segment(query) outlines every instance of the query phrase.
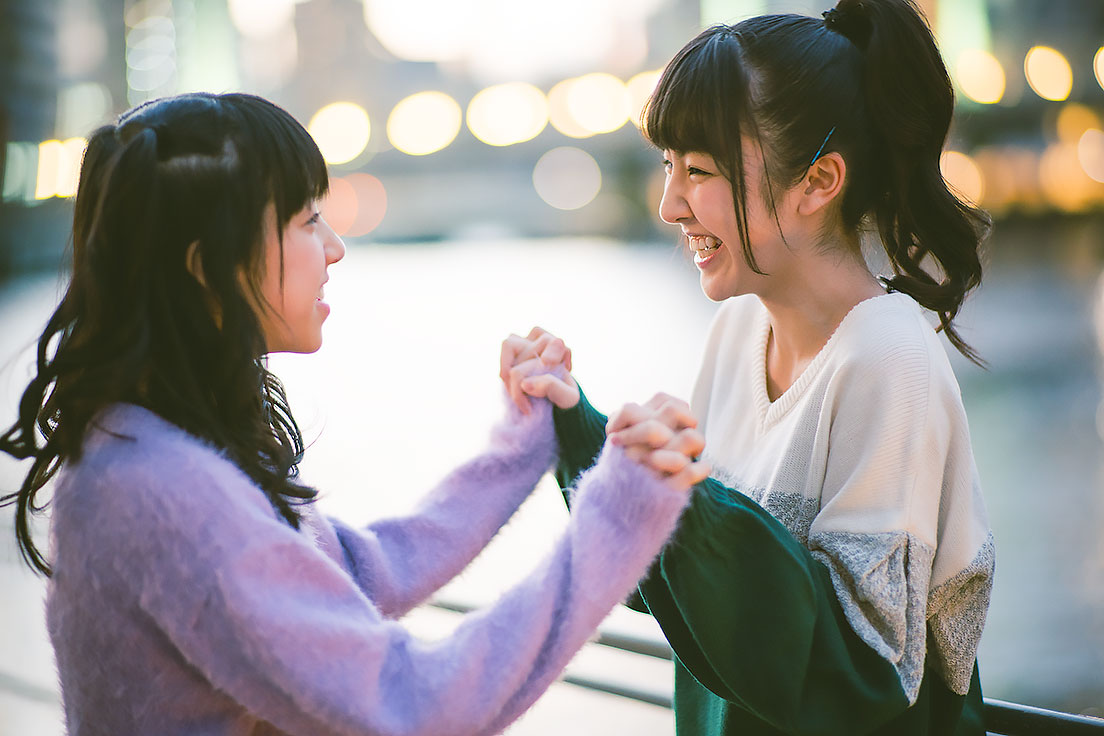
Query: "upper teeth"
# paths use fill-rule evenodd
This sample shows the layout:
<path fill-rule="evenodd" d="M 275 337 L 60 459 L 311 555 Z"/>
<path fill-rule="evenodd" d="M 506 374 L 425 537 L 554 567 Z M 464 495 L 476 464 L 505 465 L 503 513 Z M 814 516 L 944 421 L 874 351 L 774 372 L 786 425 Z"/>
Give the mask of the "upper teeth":
<path fill-rule="evenodd" d="M 688 236 L 688 240 L 690 248 L 699 253 L 707 253 L 715 250 L 721 245 L 721 241 L 711 236 Z"/>

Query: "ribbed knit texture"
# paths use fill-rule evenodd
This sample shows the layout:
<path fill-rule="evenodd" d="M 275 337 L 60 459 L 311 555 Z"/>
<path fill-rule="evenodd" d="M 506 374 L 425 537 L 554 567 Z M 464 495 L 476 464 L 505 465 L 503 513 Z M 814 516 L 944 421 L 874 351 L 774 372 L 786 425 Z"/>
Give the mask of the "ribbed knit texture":
<path fill-rule="evenodd" d="M 498 733 L 533 703 L 616 603 L 625 598 L 669 534 L 686 500 L 615 448 L 607 449 L 579 485 L 570 526 L 535 571 L 486 609 L 473 613 L 446 639 L 428 642 L 415 639 L 396 620 L 466 566 L 520 505 L 552 461 L 556 451 L 548 402 L 538 401 L 528 418 L 512 410 L 494 432 L 486 452 L 452 472 L 408 518 L 379 521 L 360 531 L 326 519 L 307 505 L 300 532 L 280 520 L 261 491 L 217 452 L 143 408 L 119 404 L 104 412 L 90 429 L 81 461 L 63 470 L 55 495 L 51 534 L 55 574 L 48 587 L 47 621 L 56 654 L 69 733 L 73 736 L 140 734 L 178 735 L 485 734 Z"/>

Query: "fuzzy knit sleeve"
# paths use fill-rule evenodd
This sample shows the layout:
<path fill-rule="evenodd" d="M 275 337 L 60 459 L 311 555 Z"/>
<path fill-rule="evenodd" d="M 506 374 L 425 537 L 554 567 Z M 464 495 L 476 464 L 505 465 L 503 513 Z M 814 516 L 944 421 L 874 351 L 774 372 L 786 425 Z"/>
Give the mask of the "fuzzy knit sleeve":
<path fill-rule="evenodd" d="M 379 520 L 360 531 L 336 519 L 329 519 L 337 535 L 344 561 L 359 586 L 384 616 L 399 618 L 453 578 L 475 558 L 523 502 L 552 463 L 557 451 L 548 402 L 534 403 L 532 412 L 525 416 L 509 401 L 505 418 L 493 430 L 486 450 L 455 469 L 425 496 L 409 516 Z"/>
<path fill-rule="evenodd" d="M 113 425 L 59 485 L 55 520 L 57 572 L 51 593 L 51 626 L 70 723 L 93 717 L 106 733 L 195 733 L 240 708 L 235 722 L 266 722 L 280 733 L 322 736 L 332 734 L 457 735 L 497 733 L 532 705 L 616 603 L 627 595 L 671 532 L 687 498 L 612 447 L 579 483 L 573 515 L 565 532 L 541 563 L 494 604 L 469 615 L 452 634 L 435 642 L 416 639 L 398 622 L 388 620 L 340 564 L 311 538 L 277 519 L 264 496 L 226 460 L 161 422 L 142 420 Z M 94 600 L 105 606 L 92 628 L 80 614 Z M 99 645 L 102 631 L 120 632 Z"/>

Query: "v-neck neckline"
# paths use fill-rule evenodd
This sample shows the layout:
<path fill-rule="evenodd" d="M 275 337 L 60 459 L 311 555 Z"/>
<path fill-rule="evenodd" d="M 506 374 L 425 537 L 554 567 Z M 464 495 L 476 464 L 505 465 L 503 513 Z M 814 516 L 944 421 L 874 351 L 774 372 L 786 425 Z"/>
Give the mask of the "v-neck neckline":
<path fill-rule="evenodd" d="M 761 427 L 767 428 L 777 423 L 794 405 L 801 397 L 818 374 L 826 360 L 843 327 L 860 307 L 885 297 L 893 296 L 892 292 L 866 298 L 856 304 L 845 314 L 828 339 L 794 382 L 774 400 L 770 400 L 767 385 L 767 347 L 771 331 L 770 315 L 764 306 L 760 317 L 759 336 L 753 358 L 756 362 L 754 397 Z"/>

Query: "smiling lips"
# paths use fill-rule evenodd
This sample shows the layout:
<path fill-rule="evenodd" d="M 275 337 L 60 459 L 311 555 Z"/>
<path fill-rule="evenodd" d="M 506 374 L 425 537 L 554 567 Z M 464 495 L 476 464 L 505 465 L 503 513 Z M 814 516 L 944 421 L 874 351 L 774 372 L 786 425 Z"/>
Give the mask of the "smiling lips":
<path fill-rule="evenodd" d="M 694 252 L 696 264 L 701 265 L 706 261 L 720 248 L 723 243 L 715 237 L 703 235 L 687 235 L 687 239 L 690 249 Z"/>

